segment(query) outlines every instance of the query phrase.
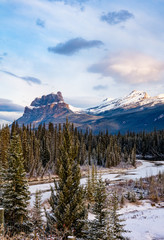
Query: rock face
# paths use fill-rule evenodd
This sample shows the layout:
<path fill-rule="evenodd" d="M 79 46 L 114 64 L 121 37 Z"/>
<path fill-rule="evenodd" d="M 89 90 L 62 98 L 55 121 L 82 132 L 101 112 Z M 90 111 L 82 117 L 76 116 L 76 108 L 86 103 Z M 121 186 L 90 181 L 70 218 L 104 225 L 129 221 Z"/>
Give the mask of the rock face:
<path fill-rule="evenodd" d="M 17 120 L 19 125 L 26 124 L 24 125 L 30 124 L 35 125 L 36 128 L 40 124 L 45 123 L 47 126 L 50 121 L 55 124 L 60 123 L 64 123 L 67 117 L 70 122 L 73 122 L 76 127 L 85 130 L 87 127 L 91 129 L 96 133 L 107 130 L 112 133 L 116 133 L 119 131 L 123 133 L 127 131 L 140 131 L 144 130 L 151 131 L 155 129 L 164 129 L 164 95 L 160 95 L 155 97 L 151 97 L 145 92 L 137 91 L 133 91 L 128 95 L 122 98 L 112 100 L 109 98 L 103 101 L 103 103 L 93 108 L 82 110 L 75 108 L 65 103 L 61 92 L 57 92 L 57 94 L 51 94 L 37 98 L 33 101 L 29 107 L 25 107 L 24 113 L 22 117 Z"/>
<path fill-rule="evenodd" d="M 40 98 L 36 98 L 31 104 L 31 106 L 38 107 L 43 106 L 54 103 L 59 103 L 64 102 L 64 100 L 61 92 L 57 92 L 57 94 L 53 94 L 53 93 L 46 96 L 45 95 Z"/>
<path fill-rule="evenodd" d="M 85 113 L 80 113 L 80 114 L 73 112 L 71 107 L 66 103 L 65 103 L 62 95 L 61 92 L 57 92 L 57 94 L 52 93 L 48 95 L 37 98 L 33 101 L 29 107 L 25 107 L 24 113 L 22 117 L 17 120 L 20 126 L 21 125 L 25 124 L 23 125 L 31 124 L 37 127 L 41 124 L 45 123 L 47 126 L 49 122 L 51 122 L 55 124 L 61 123 L 65 123 L 67 116 L 69 119 L 69 121 L 75 123 L 76 126 L 81 126 L 79 125 L 87 124 L 89 121 L 101 118 L 101 117 L 96 116 L 92 116 Z"/>

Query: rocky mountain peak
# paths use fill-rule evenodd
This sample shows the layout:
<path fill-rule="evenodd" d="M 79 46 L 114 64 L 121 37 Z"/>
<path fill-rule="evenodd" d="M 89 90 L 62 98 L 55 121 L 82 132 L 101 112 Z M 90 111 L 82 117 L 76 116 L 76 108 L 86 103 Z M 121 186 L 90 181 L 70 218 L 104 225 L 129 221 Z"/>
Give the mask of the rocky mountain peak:
<path fill-rule="evenodd" d="M 146 99 L 150 97 L 147 93 L 148 92 L 134 90 L 126 97 L 136 98 L 136 97 L 140 99 Z"/>
<path fill-rule="evenodd" d="M 64 102 L 64 100 L 61 92 L 59 91 L 58 90 L 57 94 L 52 93 L 47 95 L 43 95 L 43 96 L 39 98 L 35 98 L 35 99 L 36 100 L 32 101 L 31 106 L 34 107 L 38 107 L 43 106 L 54 103 Z"/>

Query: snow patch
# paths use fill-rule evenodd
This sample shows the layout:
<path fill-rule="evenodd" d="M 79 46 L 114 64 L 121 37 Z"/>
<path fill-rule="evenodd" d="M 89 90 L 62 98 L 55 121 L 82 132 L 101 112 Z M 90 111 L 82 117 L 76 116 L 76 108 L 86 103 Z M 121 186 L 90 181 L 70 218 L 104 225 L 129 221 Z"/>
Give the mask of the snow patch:
<path fill-rule="evenodd" d="M 69 109 L 73 112 L 79 114 L 86 111 L 84 110 L 86 109 L 80 108 L 78 108 L 71 105 L 69 105 Z"/>
<path fill-rule="evenodd" d="M 154 119 L 154 121 L 156 121 L 163 118 L 164 116 L 164 114 L 161 114 L 159 117 Z"/>

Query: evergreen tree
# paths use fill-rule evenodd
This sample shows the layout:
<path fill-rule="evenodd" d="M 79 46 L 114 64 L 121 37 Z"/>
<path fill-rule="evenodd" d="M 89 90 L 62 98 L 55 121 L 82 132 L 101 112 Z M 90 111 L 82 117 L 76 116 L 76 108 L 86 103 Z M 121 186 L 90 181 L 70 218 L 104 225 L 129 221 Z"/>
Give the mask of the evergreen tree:
<path fill-rule="evenodd" d="M 88 167 L 88 173 L 87 177 L 86 192 L 86 196 L 88 201 L 93 201 L 93 191 L 91 182 L 90 169 L 89 164 Z"/>
<path fill-rule="evenodd" d="M 2 168 L 3 170 L 3 168 L 7 168 L 8 167 L 8 163 L 7 156 L 9 146 L 10 138 L 10 131 L 8 126 L 4 127 L 0 132 L 0 164 Z"/>
<path fill-rule="evenodd" d="M 3 170 L 1 164 L 0 166 L 0 207 L 2 205 L 3 199 L 2 195 L 3 191 Z"/>
<path fill-rule="evenodd" d="M 117 195 L 118 194 L 114 193 L 111 200 L 111 206 L 112 204 L 110 211 L 110 217 L 109 226 L 111 238 L 112 240 L 115 239 L 115 240 L 122 239 L 126 239 L 121 235 L 125 232 L 127 232 L 128 231 L 124 230 L 124 226 L 126 225 L 120 223 L 124 221 L 124 220 L 120 218 L 121 214 L 118 213 L 118 200 Z"/>
<path fill-rule="evenodd" d="M 84 193 L 82 186 L 80 186 L 80 179 L 81 177 L 79 165 L 76 159 L 77 153 L 77 146 L 72 145 L 72 136 L 69 127 L 68 120 L 64 126 L 63 133 L 63 142 L 60 148 L 59 165 L 59 180 L 57 184 L 55 181 L 55 192 L 52 188 L 52 195 L 51 193 L 50 203 L 52 210 L 50 214 L 46 213 L 47 219 L 48 229 L 53 232 L 55 224 L 57 230 L 65 234 L 65 239 L 68 233 L 72 234 L 72 230 L 76 236 L 80 235 L 84 224 L 83 220 L 85 219 L 84 195 Z"/>
<path fill-rule="evenodd" d="M 136 146 L 134 146 L 134 148 L 132 150 L 131 157 L 131 161 L 132 165 L 136 168 Z"/>
<path fill-rule="evenodd" d="M 86 232 L 86 239 L 95 240 L 93 239 L 100 240 L 106 240 L 107 238 L 107 230 L 108 212 L 106 206 L 107 197 L 105 185 L 101 178 L 99 178 L 95 186 L 95 202 L 93 208 L 93 214 L 95 215 L 95 219 L 91 221 L 88 221 L 88 229 Z"/>
<path fill-rule="evenodd" d="M 35 194 L 35 199 L 32 215 L 32 221 L 34 225 L 36 232 L 40 232 L 42 228 L 43 223 L 42 218 L 43 217 L 42 212 L 41 206 L 42 202 L 41 197 L 42 199 L 41 191 L 39 191 L 37 190 Z"/>
<path fill-rule="evenodd" d="M 21 228 L 26 226 L 28 228 L 27 224 L 28 218 L 28 210 L 27 212 L 28 201 L 30 198 L 30 193 L 28 190 L 28 185 L 26 177 L 26 175 L 23 164 L 24 162 L 22 149 L 20 140 L 19 136 L 14 133 L 13 134 L 10 145 L 8 155 L 8 164 L 9 166 L 7 170 L 3 180 L 4 181 L 3 192 L 3 203 L 5 211 L 5 222 L 8 228 L 10 225 L 10 228 L 9 228 L 11 232 L 18 232 L 22 230 L 23 229 Z"/>

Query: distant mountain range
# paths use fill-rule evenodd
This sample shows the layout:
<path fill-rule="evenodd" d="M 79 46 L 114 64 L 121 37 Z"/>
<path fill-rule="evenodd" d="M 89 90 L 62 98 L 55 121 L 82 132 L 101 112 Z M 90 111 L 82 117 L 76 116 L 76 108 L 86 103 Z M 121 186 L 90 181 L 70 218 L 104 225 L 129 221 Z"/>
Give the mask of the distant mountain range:
<path fill-rule="evenodd" d="M 155 97 L 151 97 L 145 92 L 135 90 L 128 95 L 122 98 L 114 99 L 107 98 L 98 106 L 92 108 L 84 109 L 77 108 L 65 103 L 61 92 L 53 93 L 34 100 L 29 107 L 25 107 L 24 113 L 22 117 L 17 120 L 19 125 L 26 124 L 24 125 L 30 124 L 35 125 L 35 127 L 42 123 L 48 124 L 50 122 L 56 124 L 60 123 L 64 123 L 68 116 L 69 121 L 74 123 L 77 128 L 84 130 L 87 128 L 91 129 L 96 133 L 108 129 L 109 132 L 114 133 L 120 132 L 124 133 L 128 131 L 134 131 L 136 132 L 144 130 L 149 131 L 156 129 L 164 129 L 164 94 Z"/>

